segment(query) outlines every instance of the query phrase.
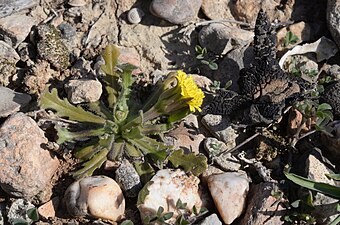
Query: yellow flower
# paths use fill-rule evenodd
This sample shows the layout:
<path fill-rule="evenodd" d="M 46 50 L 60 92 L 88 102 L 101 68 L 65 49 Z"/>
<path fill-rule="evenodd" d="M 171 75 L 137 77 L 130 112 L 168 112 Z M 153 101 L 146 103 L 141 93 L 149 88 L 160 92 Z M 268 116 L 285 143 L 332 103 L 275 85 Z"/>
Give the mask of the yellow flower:
<path fill-rule="evenodd" d="M 193 76 L 188 75 L 182 71 L 180 69 L 177 73 L 176 77 L 178 82 L 178 87 L 181 89 L 181 93 L 182 99 L 190 99 L 187 103 L 191 112 L 195 112 L 197 109 L 200 113 L 201 112 L 201 108 L 200 108 L 203 102 L 204 94 L 202 90 L 197 86 L 192 77 Z"/>

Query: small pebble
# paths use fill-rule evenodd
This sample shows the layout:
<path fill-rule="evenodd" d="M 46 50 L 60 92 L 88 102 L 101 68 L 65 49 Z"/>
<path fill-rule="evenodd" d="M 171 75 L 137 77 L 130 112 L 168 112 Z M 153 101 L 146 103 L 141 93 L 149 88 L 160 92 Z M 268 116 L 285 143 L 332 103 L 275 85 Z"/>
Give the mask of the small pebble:
<path fill-rule="evenodd" d="M 151 3 L 150 8 L 150 12 L 154 15 L 158 17 L 166 20 L 170 22 L 170 23 L 179 24 L 183 24 L 187 22 L 189 22 L 196 17 L 201 6 L 202 2 L 202 0 L 153 0 Z"/>
<path fill-rule="evenodd" d="M 145 14 L 144 13 L 141 9 L 137 8 L 133 8 L 128 12 L 127 17 L 128 21 L 133 24 L 137 24 L 141 22 L 142 19 Z"/>

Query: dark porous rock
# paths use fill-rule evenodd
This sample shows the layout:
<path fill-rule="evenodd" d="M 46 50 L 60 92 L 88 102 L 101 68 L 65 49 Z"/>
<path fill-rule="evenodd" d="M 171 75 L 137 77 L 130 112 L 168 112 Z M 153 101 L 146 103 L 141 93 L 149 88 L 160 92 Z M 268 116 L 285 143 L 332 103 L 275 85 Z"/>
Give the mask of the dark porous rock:
<path fill-rule="evenodd" d="M 0 129 L 0 187 L 9 194 L 14 196 L 29 199 L 45 189 L 48 185 L 52 177 L 59 165 L 59 161 L 56 157 L 52 157 L 50 152 L 42 147 L 47 144 L 48 140 L 45 138 L 44 133 L 38 126 L 34 120 L 22 113 L 18 113 L 8 118 L 3 124 Z"/>
<path fill-rule="evenodd" d="M 340 22 L 339 24 L 340 18 L 340 1 L 338 0 L 328 0 L 327 3 L 327 21 L 329 30 L 333 38 L 339 47 L 340 47 Z"/>
<path fill-rule="evenodd" d="M 37 46 L 38 56 L 43 59 L 47 61 L 54 67 L 59 70 L 66 69 L 69 65 L 69 52 L 67 48 L 63 42 L 62 42 L 60 33 L 55 27 L 51 25 L 47 25 L 43 24 L 38 26 L 36 31 L 38 41 Z"/>
<path fill-rule="evenodd" d="M 322 97 L 322 101 L 327 103 L 332 106 L 334 116 L 340 117 L 340 81 L 339 81 L 332 84 L 325 88 L 325 92 L 324 93 L 321 97 Z"/>
<path fill-rule="evenodd" d="M 281 217 L 285 215 L 285 210 L 282 205 L 273 204 L 278 200 L 272 195 L 272 191 L 275 190 L 275 184 L 270 182 L 265 182 L 267 183 L 262 183 L 251 186 L 250 190 L 247 196 L 248 196 L 247 209 L 245 214 L 242 220 L 237 224 L 250 225 L 254 225 L 273 224 L 277 225 L 284 224 L 284 221 L 281 221 Z"/>
<path fill-rule="evenodd" d="M 63 23 L 59 25 L 58 28 L 59 29 L 61 33 L 61 37 L 64 39 L 71 40 L 74 38 L 75 38 L 76 34 L 76 28 L 71 25 L 72 24 L 67 23 Z"/>
<path fill-rule="evenodd" d="M 179 24 L 183 24 L 190 21 L 197 16 L 197 15 L 202 3 L 202 0 L 153 0 L 150 6 L 150 12 L 154 15 L 158 17 L 166 20 L 170 22 L 170 23 Z"/>
<path fill-rule="evenodd" d="M 32 98 L 28 95 L 23 93 L 19 93 L 12 90 L 8 88 L 0 86 L 0 97 L 1 95 L 0 102 L 0 117 L 5 117 L 14 113 L 20 110 L 20 108 L 28 104 L 31 99 Z"/>
<path fill-rule="evenodd" d="M 0 18 L 10 15 L 24 9 L 30 8 L 35 6 L 39 2 L 36 0 L 1 0 L 0 3 Z"/>
<path fill-rule="evenodd" d="M 3 41 L 0 41 L 0 85 L 2 85 L 6 86 L 10 83 L 11 79 L 11 78 L 16 72 L 16 63 L 19 61 L 20 57 L 12 47 Z"/>
<path fill-rule="evenodd" d="M 118 182 L 124 192 L 126 197 L 136 197 L 142 187 L 139 175 L 138 174 L 133 166 L 129 161 L 125 160 L 124 160 L 120 166 L 115 172 L 117 184 Z"/>

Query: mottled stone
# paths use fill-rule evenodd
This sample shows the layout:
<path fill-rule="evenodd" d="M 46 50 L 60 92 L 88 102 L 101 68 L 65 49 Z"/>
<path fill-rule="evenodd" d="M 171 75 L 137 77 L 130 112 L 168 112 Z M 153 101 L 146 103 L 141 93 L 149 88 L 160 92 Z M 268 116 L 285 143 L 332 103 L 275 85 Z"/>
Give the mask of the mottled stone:
<path fill-rule="evenodd" d="M 17 199 L 12 203 L 10 207 L 7 215 L 8 221 L 11 224 L 16 224 L 15 221 L 18 220 L 22 220 L 26 222 L 28 223 L 26 224 L 30 224 L 34 221 L 27 216 L 27 210 L 34 208 L 35 206 L 31 203 L 30 202 L 23 199 Z"/>
<path fill-rule="evenodd" d="M 123 218 L 125 209 L 125 200 L 122 191 L 117 183 L 112 179 L 108 177 L 104 176 L 92 176 L 76 181 L 70 185 L 67 189 L 65 193 L 64 199 L 66 206 L 67 210 L 71 215 L 76 217 L 89 216 L 96 218 L 106 219 L 112 221 L 119 221 Z"/>
<path fill-rule="evenodd" d="M 38 1 L 36 0 L 1 0 L 0 5 L 0 18 L 7 16 L 22 10 L 25 9 L 33 7 L 38 4 Z"/>
<path fill-rule="evenodd" d="M 20 108 L 26 105 L 30 102 L 31 98 L 29 95 L 23 93 L 19 93 L 12 90 L 8 88 L 0 86 L 0 97 L 1 95 L 0 102 L 0 117 L 5 117 L 14 113 L 20 110 Z"/>
<path fill-rule="evenodd" d="M 247 205 L 247 209 L 243 218 L 239 223 L 245 225 L 261 225 L 265 224 L 272 225 L 277 225 L 284 224 L 284 221 L 280 219 L 286 214 L 285 208 L 280 204 L 274 204 L 278 200 L 272 195 L 272 191 L 275 191 L 275 184 L 270 182 L 266 182 L 251 186 L 248 196 Z"/>
<path fill-rule="evenodd" d="M 153 0 L 150 5 L 150 12 L 154 15 L 158 17 L 166 20 L 170 22 L 170 23 L 179 24 L 183 24 L 190 21 L 197 16 L 199 10 L 201 6 L 202 0 Z"/>
<path fill-rule="evenodd" d="M 38 41 L 37 46 L 38 56 L 42 59 L 47 61 L 54 67 L 59 70 L 66 69 L 69 65 L 69 52 L 67 48 L 63 42 L 62 42 L 60 33 L 54 26 L 50 25 L 42 24 L 37 27 L 37 33 L 36 31 Z"/>
<path fill-rule="evenodd" d="M 327 3 L 327 19 L 328 27 L 333 38 L 337 44 L 340 49 L 340 0 L 328 0 Z"/>
<path fill-rule="evenodd" d="M 20 58 L 14 48 L 13 48 L 5 42 L 4 41 L 0 41 L 0 84 L 6 86 L 10 83 L 12 77 L 16 72 L 16 64 L 19 60 Z"/>
<path fill-rule="evenodd" d="M 126 196 L 127 197 L 137 197 L 139 192 L 142 187 L 142 186 L 139 175 L 133 166 L 129 161 L 125 160 L 124 160 L 117 170 L 115 172 L 115 179 L 120 185 Z"/>
<path fill-rule="evenodd" d="M 0 19 L 0 35 L 1 39 L 5 41 L 7 43 L 15 48 L 22 42 L 26 39 L 30 32 L 32 27 L 38 23 L 38 22 L 34 17 L 18 14 L 19 15 L 16 14 L 6 17 Z"/>
<path fill-rule="evenodd" d="M 74 104 L 77 104 L 87 102 L 93 102 L 98 101 L 102 93 L 102 87 L 101 83 L 97 80 L 88 80 L 82 79 L 80 80 L 71 80 L 67 83 L 65 87 L 67 92 L 69 101 Z"/>
<path fill-rule="evenodd" d="M 0 172 L 0 187 L 9 194 L 17 197 L 30 198 L 46 188 L 59 165 L 59 161 L 56 157 L 52 157 L 50 152 L 42 147 L 47 144 L 48 140 L 45 138 L 44 133 L 37 125 L 34 120 L 22 113 L 18 113 L 8 118 L 3 124 L 0 129 Z"/>
<path fill-rule="evenodd" d="M 207 181 L 210 193 L 214 201 L 216 207 L 221 217 L 226 224 L 231 224 L 234 220 L 240 216 L 245 208 L 246 204 L 246 198 L 249 188 L 249 181 L 243 173 L 231 172 L 229 173 L 217 174 L 209 176 Z"/>
<path fill-rule="evenodd" d="M 253 40 L 254 34 L 252 31 L 247 31 L 239 28 L 226 25 L 219 23 L 212 23 L 207 26 L 203 27 L 199 33 L 199 41 L 200 45 L 208 50 L 213 52 L 219 55 L 227 53 L 233 49 L 238 48 L 242 46 L 248 45 Z"/>

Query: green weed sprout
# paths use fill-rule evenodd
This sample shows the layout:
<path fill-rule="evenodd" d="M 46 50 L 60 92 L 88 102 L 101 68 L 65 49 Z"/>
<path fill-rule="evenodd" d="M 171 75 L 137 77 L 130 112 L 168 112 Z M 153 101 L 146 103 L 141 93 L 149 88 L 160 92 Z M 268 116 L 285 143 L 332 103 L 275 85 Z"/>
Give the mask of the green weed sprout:
<path fill-rule="evenodd" d="M 155 91 L 143 107 L 137 112 L 131 109 L 134 104 L 131 95 L 131 87 L 134 82 L 132 71 L 136 68 L 128 64 L 118 65 L 119 49 L 113 45 L 108 45 L 104 51 L 103 56 L 105 63 L 101 68 L 105 74 L 103 81 L 107 97 L 106 101 L 101 100 L 87 105 L 88 109 L 70 104 L 67 99 L 60 99 L 56 89 L 43 93 L 39 102 L 41 109 L 53 109 L 59 117 L 67 118 L 70 122 L 69 126 L 64 127 L 56 124 L 58 138 L 57 143 L 62 144 L 66 142 L 86 141 L 86 145 L 75 152 L 75 157 L 81 160 L 83 167 L 72 175 L 77 179 L 89 176 L 107 160 L 120 160 L 124 158 L 131 159 L 140 175 L 151 174 L 155 167 L 160 168 L 169 161 L 175 167 L 183 167 L 185 171 L 190 171 L 197 176 L 207 168 L 207 159 L 204 155 L 184 154 L 183 150 L 174 150 L 171 146 L 167 146 L 153 137 L 169 130 L 173 123 L 180 120 L 190 113 L 200 110 L 204 95 L 201 89 L 197 86 L 191 77 L 181 71 L 170 73 L 166 79 L 158 83 Z"/>

